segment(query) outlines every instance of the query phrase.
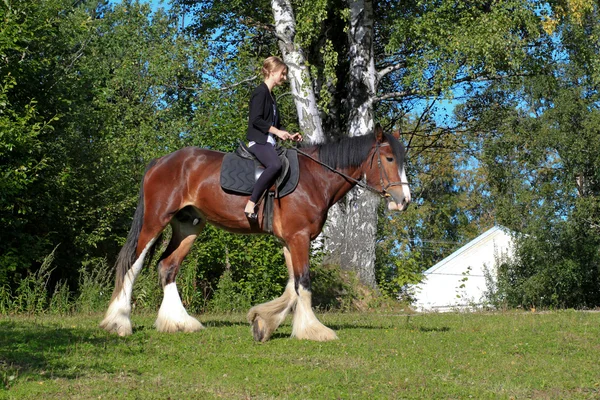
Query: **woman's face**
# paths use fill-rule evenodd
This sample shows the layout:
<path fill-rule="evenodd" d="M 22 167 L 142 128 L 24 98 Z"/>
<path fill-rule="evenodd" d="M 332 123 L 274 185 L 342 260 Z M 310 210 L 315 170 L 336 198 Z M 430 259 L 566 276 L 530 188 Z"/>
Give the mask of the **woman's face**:
<path fill-rule="evenodd" d="M 272 72 L 270 77 L 273 81 L 276 86 L 280 85 L 287 80 L 287 70 L 284 66 Z"/>

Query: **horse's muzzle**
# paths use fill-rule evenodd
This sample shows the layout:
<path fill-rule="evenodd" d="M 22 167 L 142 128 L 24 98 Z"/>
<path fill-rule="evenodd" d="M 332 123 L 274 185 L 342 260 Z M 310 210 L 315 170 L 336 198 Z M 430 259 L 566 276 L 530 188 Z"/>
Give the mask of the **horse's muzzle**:
<path fill-rule="evenodd" d="M 395 193 L 389 190 L 390 197 L 388 197 L 388 210 L 393 211 L 405 211 L 408 207 L 411 201 L 410 191 L 406 185 L 406 187 L 400 186 L 401 190 L 400 193 Z"/>

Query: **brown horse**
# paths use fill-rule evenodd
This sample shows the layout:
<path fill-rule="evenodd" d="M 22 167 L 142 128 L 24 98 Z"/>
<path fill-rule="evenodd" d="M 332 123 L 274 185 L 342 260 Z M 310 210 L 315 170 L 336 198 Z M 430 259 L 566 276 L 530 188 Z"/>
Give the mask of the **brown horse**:
<path fill-rule="evenodd" d="M 124 336 L 132 333 L 130 317 L 132 288 L 146 256 L 153 249 L 158 237 L 170 223 L 172 230 L 172 238 L 159 263 L 159 274 L 164 292 L 164 296 L 155 325 L 157 330 L 165 332 L 184 331 L 188 332 L 203 329 L 202 323 L 186 313 L 174 282 L 182 262 L 206 223 L 237 233 L 262 233 L 261 223 L 248 221 L 243 211 L 249 196 L 235 195 L 223 191 L 220 186 L 220 169 L 225 153 L 192 147 L 187 147 L 152 161 L 145 172 L 133 223 L 126 242 L 117 259 L 115 290 L 101 327 Z M 376 134 L 345 139 L 338 142 L 305 148 L 299 155 L 300 180 L 295 191 L 275 202 L 273 221 L 273 234 L 281 240 L 290 278 L 282 297 L 254 307 L 248 313 L 254 337 L 258 341 L 267 341 L 289 312 L 294 309 L 292 337 L 323 341 L 337 339 L 336 333 L 318 321 L 312 310 L 309 271 L 309 244 L 320 234 L 330 208 L 358 183 L 387 197 L 389 209 L 402 211 L 408 206 L 411 197 L 404 169 L 405 148 L 393 135 L 384 134 L 379 127 Z M 359 181 L 366 178 L 366 185 Z"/>

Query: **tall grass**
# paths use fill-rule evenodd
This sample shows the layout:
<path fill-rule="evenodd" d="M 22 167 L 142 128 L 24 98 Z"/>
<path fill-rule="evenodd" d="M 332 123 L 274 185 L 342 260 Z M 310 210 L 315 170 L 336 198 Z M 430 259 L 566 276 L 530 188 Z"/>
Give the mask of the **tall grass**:
<path fill-rule="evenodd" d="M 59 281 L 56 285 L 52 296 L 50 300 L 49 309 L 48 311 L 52 314 L 59 315 L 66 315 L 71 313 L 73 308 L 73 304 L 70 290 L 67 281 Z"/>
<path fill-rule="evenodd" d="M 55 248 L 44 260 L 40 268 L 35 272 L 29 274 L 20 281 L 13 295 L 8 287 L 0 293 L 4 298 L 0 301 L 9 312 L 14 313 L 19 313 L 34 314 L 43 312 L 46 308 L 48 304 L 47 286 L 52 270 L 51 265 L 54 259 Z"/>
<path fill-rule="evenodd" d="M 41 314 L 47 312 L 52 314 L 65 315 L 75 311 L 83 313 L 95 312 L 105 308 L 111 295 L 112 287 L 112 270 L 105 259 L 99 259 L 91 260 L 83 264 L 79 271 L 77 291 L 74 295 L 66 281 L 58 281 L 53 289 L 48 287 L 48 283 L 52 274 L 55 248 L 44 260 L 40 268 L 24 277 L 13 290 L 7 285 L 0 287 L 0 315 L 19 314 Z"/>
<path fill-rule="evenodd" d="M 79 312 L 89 313 L 103 309 L 110 299 L 112 292 L 112 269 L 104 258 L 100 258 L 85 262 L 79 270 L 79 279 L 78 284 L 79 292 L 75 304 L 75 309 Z"/>
<path fill-rule="evenodd" d="M 27 275 L 13 288 L 7 285 L 0 287 L 0 315 L 37 314 L 68 315 L 72 313 L 86 314 L 104 311 L 109 303 L 114 285 L 114 270 L 105 258 L 96 258 L 85 261 L 80 267 L 76 287 L 70 287 L 67 281 L 62 280 L 55 283 L 53 287 L 48 286 L 53 271 L 54 251 L 46 257 L 38 270 Z M 245 278 L 235 278 L 232 269 L 226 268 L 214 286 L 203 275 L 203 269 L 197 258 L 191 258 L 181 269 L 176 282 L 183 304 L 190 313 L 201 313 L 206 311 L 226 312 L 247 310 L 254 304 L 270 300 L 274 293 L 280 293 L 283 289 L 278 282 L 271 282 L 268 274 L 258 269 L 254 275 L 249 273 Z M 311 269 L 311 275 L 313 279 L 313 298 L 315 306 L 322 309 L 334 309 L 346 311 L 365 308 L 356 304 L 365 302 L 364 290 L 353 275 L 344 272 L 338 267 L 328 266 L 324 267 L 314 262 Z M 143 268 L 135 283 L 132 298 L 133 309 L 156 311 L 160 305 L 163 295 L 155 260 L 150 260 L 150 266 Z"/>

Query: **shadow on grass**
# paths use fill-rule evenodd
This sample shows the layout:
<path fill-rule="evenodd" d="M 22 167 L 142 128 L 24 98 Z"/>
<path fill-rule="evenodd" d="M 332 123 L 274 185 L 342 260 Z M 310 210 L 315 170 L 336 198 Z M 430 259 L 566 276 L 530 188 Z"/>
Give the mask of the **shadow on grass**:
<path fill-rule="evenodd" d="M 217 320 L 201 320 L 201 322 L 205 327 L 210 328 L 229 327 L 246 326 L 250 327 L 249 323 L 245 321 L 237 321 Z"/>
<path fill-rule="evenodd" d="M 118 345 L 121 338 L 113 336 L 99 336 L 99 329 L 70 328 L 42 325 L 29 321 L 0 321 L 0 364 L 10 374 L 21 376 L 35 375 L 40 377 L 51 378 L 47 375 L 69 379 L 75 379 L 85 373 L 85 369 L 91 369 L 104 372 L 109 372 L 114 368 L 109 365 L 100 364 L 86 365 L 83 369 L 76 366 L 68 357 L 76 352 L 76 347 L 88 344 L 101 349 Z"/>
<path fill-rule="evenodd" d="M 450 328 L 446 326 L 440 327 L 425 327 L 422 326 L 418 327 L 418 330 L 422 332 L 446 332 L 450 331 Z"/>

